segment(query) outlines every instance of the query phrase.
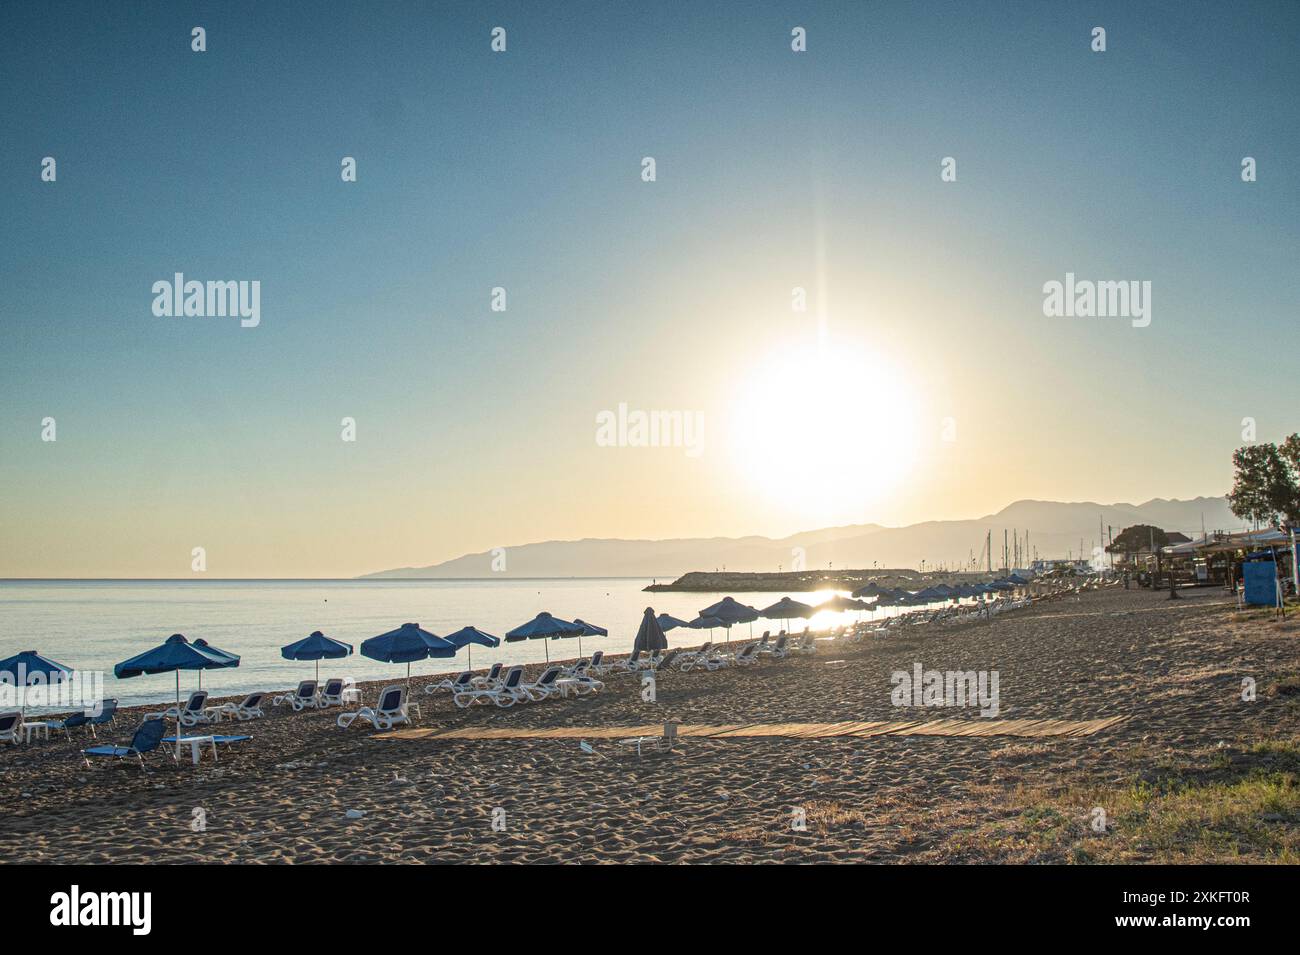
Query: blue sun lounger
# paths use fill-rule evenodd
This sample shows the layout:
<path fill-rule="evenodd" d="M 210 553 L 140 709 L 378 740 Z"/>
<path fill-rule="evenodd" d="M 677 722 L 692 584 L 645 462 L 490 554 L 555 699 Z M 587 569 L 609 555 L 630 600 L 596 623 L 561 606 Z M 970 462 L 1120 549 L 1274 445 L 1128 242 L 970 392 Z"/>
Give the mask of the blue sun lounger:
<path fill-rule="evenodd" d="M 85 726 L 90 728 L 92 735 L 97 737 L 96 726 L 110 723 L 114 720 L 118 703 L 117 699 L 110 698 L 103 701 L 100 713 L 96 715 L 89 715 L 85 712 L 73 714 L 61 721 L 51 721 L 50 726 L 54 729 L 63 729 L 70 740 L 70 729 Z"/>
<path fill-rule="evenodd" d="M 83 750 L 83 758 L 89 768 L 91 756 L 123 759 L 134 755 L 144 770 L 143 754 L 157 749 L 161 741 L 162 735 L 165 731 L 165 725 L 162 720 L 146 720 L 137 730 L 128 746 L 105 745 L 93 747 Z"/>

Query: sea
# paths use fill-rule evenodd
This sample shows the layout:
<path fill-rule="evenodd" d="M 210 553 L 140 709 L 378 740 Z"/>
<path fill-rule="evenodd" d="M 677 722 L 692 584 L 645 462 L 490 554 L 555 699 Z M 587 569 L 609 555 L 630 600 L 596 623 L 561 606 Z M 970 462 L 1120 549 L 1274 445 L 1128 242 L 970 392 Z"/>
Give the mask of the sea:
<path fill-rule="evenodd" d="M 112 673 L 115 664 L 164 642 L 174 632 L 240 656 L 238 668 L 180 672 L 181 697 L 201 684 L 214 697 L 264 690 L 285 690 L 316 674 L 315 662 L 284 660 L 279 649 L 316 631 L 353 645 L 411 621 L 438 635 L 470 625 L 500 637 L 544 611 L 566 620 L 577 618 L 609 630 L 609 636 L 506 642 L 495 648 L 475 646 L 461 650 L 456 657 L 412 663 L 413 686 L 432 676 L 472 667 L 569 659 L 601 649 L 610 654 L 630 652 L 646 606 L 688 621 L 727 594 L 644 592 L 651 579 L 627 578 L 495 579 L 487 580 L 0 580 L 0 659 L 28 649 L 76 670 L 103 673 L 103 698 L 117 698 L 122 706 L 171 702 L 177 693 L 172 673 L 117 680 Z M 359 681 L 406 678 L 406 665 L 372 661 L 358 652 L 343 659 L 320 661 L 320 678 L 341 677 Z M 785 596 L 816 606 L 837 591 L 732 594 L 741 602 L 761 610 Z M 784 628 L 783 621 L 760 620 L 711 633 L 715 642 L 735 641 Z M 709 631 L 679 628 L 665 634 L 670 646 L 694 646 L 711 637 Z M 824 611 L 810 620 L 815 630 L 857 621 L 862 614 Z M 791 631 L 803 631 L 803 621 L 790 621 Z M 874 616 L 901 612 L 889 607 Z"/>

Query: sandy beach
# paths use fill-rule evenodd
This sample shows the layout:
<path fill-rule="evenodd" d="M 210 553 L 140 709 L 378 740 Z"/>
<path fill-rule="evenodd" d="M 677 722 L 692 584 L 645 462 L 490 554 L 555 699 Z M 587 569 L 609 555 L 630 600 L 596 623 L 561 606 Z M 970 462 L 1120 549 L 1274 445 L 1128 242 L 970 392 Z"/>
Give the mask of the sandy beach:
<path fill-rule="evenodd" d="M 890 672 L 914 667 L 1000 672 L 1000 719 L 1126 720 L 1087 738 L 885 736 L 866 739 L 683 739 L 672 753 L 646 753 L 603 739 L 587 754 L 576 740 L 383 740 L 369 727 L 338 728 L 338 710 L 296 713 L 270 707 L 266 719 L 222 726 L 254 737 L 194 766 L 155 752 L 143 774 L 135 764 L 85 766 L 77 752 L 95 741 L 80 736 L 0 750 L 0 780 L 9 863 L 356 862 L 921 862 L 1296 861 L 1300 813 L 1295 794 L 1300 708 L 1296 621 L 1277 622 L 1265 613 L 1239 614 L 1217 589 L 1172 602 L 1163 593 L 1115 588 L 1043 601 L 987 622 L 916 628 L 858 644 L 823 643 L 816 654 L 712 672 L 660 673 L 655 703 L 643 703 L 635 677 L 611 675 L 602 694 L 514 707 L 455 709 L 448 695 L 416 694 L 416 728 L 638 726 L 671 719 L 688 724 L 980 719 L 976 711 L 892 706 Z M 129 740 L 140 713 L 123 712 L 98 742 Z M 1242 701 L 1243 677 L 1257 681 L 1257 699 Z M 807 821 L 803 832 L 791 825 L 796 808 Z"/>

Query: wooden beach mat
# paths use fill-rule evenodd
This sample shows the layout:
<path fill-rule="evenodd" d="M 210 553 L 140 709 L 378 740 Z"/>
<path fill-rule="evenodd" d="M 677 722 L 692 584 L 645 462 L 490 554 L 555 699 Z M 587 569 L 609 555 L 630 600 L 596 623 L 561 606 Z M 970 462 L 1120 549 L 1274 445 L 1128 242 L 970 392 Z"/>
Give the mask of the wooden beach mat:
<path fill-rule="evenodd" d="M 1041 719 L 995 720 L 948 719 L 924 721 L 851 721 L 828 723 L 737 724 L 721 725 L 678 725 L 678 737 L 714 738 L 779 738 L 818 739 L 839 737 L 920 736 L 967 737 L 1009 736 L 1022 737 L 1087 737 L 1125 721 L 1126 715 L 1086 721 Z M 546 728 L 511 727 L 505 728 L 471 727 L 457 729 L 409 728 L 377 734 L 374 739 L 395 740 L 447 739 L 452 740 L 596 739 L 617 739 L 640 736 L 660 736 L 664 732 L 662 723 L 636 726 L 568 727 Z"/>

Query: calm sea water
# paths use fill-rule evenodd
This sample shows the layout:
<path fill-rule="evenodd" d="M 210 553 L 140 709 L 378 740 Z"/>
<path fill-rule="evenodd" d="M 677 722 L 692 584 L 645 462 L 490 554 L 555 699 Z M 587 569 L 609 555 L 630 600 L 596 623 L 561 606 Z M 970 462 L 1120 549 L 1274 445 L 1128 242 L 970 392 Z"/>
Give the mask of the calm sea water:
<path fill-rule="evenodd" d="M 278 649 L 317 630 L 358 647 L 363 640 L 413 620 L 434 633 L 448 633 L 470 624 L 500 637 L 544 610 L 564 619 L 580 618 L 610 630 L 608 638 L 582 638 L 581 651 L 629 652 L 645 606 L 688 620 L 724 594 L 642 593 L 649 580 L 621 578 L 441 581 L 0 581 L 0 659 L 29 648 L 72 668 L 105 672 L 105 697 L 117 697 L 123 705 L 167 702 L 176 696 L 173 674 L 115 680 L 112 665 L 159 644 L 175 632 L 242 656 L 239 668 L 203 671 L 202 683 L 214 696 L 286 688 L 314 675 L 315 663 L 283 660 Z M 528 663 L 579 656 L 578 639 L 503 642 L 499 648 L 472 647 L 475 668 L 497 662 Z M 321 661 L 321 677 L 351 677 L 357 681 L 405 677 L 406 666 L 383 664 L 355 653 L 346 659 Z M 470 653 L 463 649 L 455 659 L 427 660 L 411 665 L 414 676 L 457 671 L 465 667 Z M 679 628 L 667 633 L 670 646 L 699 644 L 709 632 Z M 762 610 L 784 594 L 736 594 L 737 599 Z M 826 612 L 812 619 L 816 628 L 850 622 L 858 616 Z M 789 593 L 791 598 L 816 605 L 835 592 Z M 198 686 L 199 672 L 181 673 L 182 694 Z M 754 622 L 752 633 L 782 628 L 780 620 Z M 733 640 L 749 636 L 751 624 L 732 628 Z M 719 629 L 713 636 L 720 643 L 726 634 Z"/>

